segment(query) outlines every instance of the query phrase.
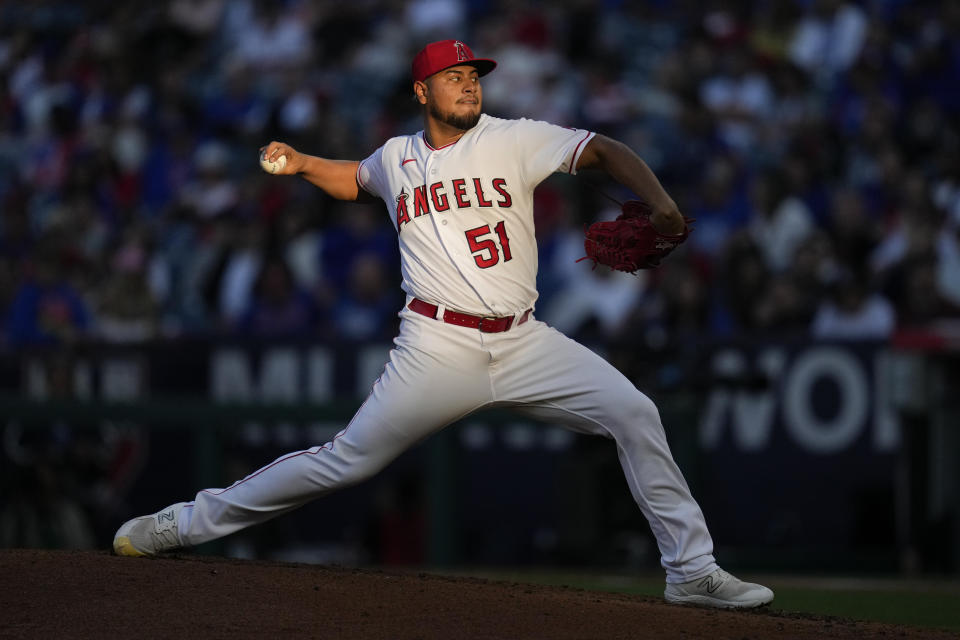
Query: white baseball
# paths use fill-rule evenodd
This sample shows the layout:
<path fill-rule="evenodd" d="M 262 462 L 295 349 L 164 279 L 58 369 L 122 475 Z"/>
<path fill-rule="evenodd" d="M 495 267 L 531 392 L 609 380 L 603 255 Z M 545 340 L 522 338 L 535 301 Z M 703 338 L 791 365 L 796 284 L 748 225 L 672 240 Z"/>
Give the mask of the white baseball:
<path fill-rule="evenodd" d="M 275 174 L 286 166 L 286 155 L 280 155 L 276 161 L 270 161 L 266 159 L 265 152 L 262 152 L 260 156 L 260 164 L 264 171 Z"/>

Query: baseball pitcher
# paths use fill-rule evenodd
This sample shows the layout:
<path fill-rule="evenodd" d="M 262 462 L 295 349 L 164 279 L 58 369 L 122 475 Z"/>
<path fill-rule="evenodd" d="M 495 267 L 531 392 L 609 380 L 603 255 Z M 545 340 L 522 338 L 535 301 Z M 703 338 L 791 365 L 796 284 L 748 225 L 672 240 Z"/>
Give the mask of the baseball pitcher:
<path fill-rule="evenodd" d="M 554 172 L 574 173 L 587 167 L 601 169 L 642 198 L 626 204 L 619 219 L 588 230 L 584 248 L 591 259 L 627 271 L 654 266 L 690 233 L 689 224 L 644 161 L 623 144 L 595 133 L 529 120 L 505 120 L 483 114 L 481 78 L 496 67 L 494 60 L 477 58 L 463 41 L 447 40 L 428 44 L 412 61 L 413 90 L 423 112 L 423 131 L 390 139 L 363 161 L 332 160 L 307 155 L 279 141 L 270 142 L 260 152 L 266 170 L 282 175 L 299 175 L 335 198 L 349 201 L 382 200 L 397 232 L 406 305 L 400 312 L 401 328 L 382 375 L 350 423 L 328 443 L 286 455 L 227 487 L 200 490 L 193 499 L 124 523 L 116 533 L 113 550 L 120 555 L 145 556 L 209 541 L 291 511 L 314 499 L 371 477 L 414 443 L 481 408 L 504 407 L 561 424 L 575 431 L 614 439 L 630 491 L 656 537 L 666 578 L 667 601 L 727 608 L 757 607 L 772 602 L 773 592 L 764 586 L 743 582 L 718 567 L 704 517 L 670 453 L 656 405 L 604 359 L 535 318 L 537 258 L 533 210 L 533 188 Z"/>

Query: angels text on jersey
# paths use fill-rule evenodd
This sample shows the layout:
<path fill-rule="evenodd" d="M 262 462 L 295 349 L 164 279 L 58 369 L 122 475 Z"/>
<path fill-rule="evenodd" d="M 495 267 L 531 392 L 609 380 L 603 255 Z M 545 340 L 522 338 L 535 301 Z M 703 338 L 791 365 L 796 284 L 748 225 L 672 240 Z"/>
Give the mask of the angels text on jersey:
<path fill-rule="evenodd" d="M 496 206 L 502 209 L 512 207 L 513 199 L 507 188 L 506 178 L 494 178 L 484 187 L 486 180 L 479 178 L 458 178 L 415 187 L 411 196 L 404 186 L 395 199 L 396 203 L 396 226 L 399 233 L 403 231 L 403 226 L 412 220 L 428 214 L 445 212 L 452 209 L 489 208 Z"/>

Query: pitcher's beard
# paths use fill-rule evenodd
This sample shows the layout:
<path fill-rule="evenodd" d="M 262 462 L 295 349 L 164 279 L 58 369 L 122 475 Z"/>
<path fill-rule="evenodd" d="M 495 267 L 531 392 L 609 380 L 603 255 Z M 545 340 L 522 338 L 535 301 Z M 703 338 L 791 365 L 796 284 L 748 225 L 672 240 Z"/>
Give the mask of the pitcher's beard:
<path fill-rule="evenodd" d="M 467 115 L 460 115 L 450 112 L 444 112 L 439 109 L 436 104 L 429 104 L 429 112 L 433 118 L 459 130 L 468 130 L 476 126 L 481 116 L 481 112 Z"/>

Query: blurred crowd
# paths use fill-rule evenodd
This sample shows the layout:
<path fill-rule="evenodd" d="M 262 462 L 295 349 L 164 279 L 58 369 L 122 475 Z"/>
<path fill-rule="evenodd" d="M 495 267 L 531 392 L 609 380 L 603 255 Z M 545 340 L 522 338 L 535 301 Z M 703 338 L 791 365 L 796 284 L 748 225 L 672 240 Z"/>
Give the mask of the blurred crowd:
<path fill-rule="evenodd" d="M 0 350 L 92 340 L 131 342 L 199 335 L 384 340 L 395 335 L 401 293 L 395 232 L 382 205 L 340 204 L 299 178 L 267 176 L 257 165 L 258 148 L 275 138 L 313 155 L 362 160 L 387 138 L 422 128 L 409 80 L 409 60 L 429 40 L 463 38 L 478 55 L 498 60 L 498 70 L 484 79 L 485 111 L 497 116 L 534 118 L 596 131 L 626 142 L 646 160 L 697 228 L 688 241 L 658 270 L 632 276 L 592 268 L 582 257 L 583 224 L 618 213 L 611 201 L 632 196 L 600 176 L 552 177 L 535 194 L 540 258 L 538 317 L 580 338 L 617 339 L 640 336 L 652 344 L 750 334 L 885 339 L 901 328 L 925 327 L 960 315 L 960 3 L 898 0 L 754 0 L 743 3 L 591 0 L 561 3 L 483 0 L 354 0 L 350 3 L 258 0 L 166 0 L 158 2 L 47 1 L 0 4 Z"/>

